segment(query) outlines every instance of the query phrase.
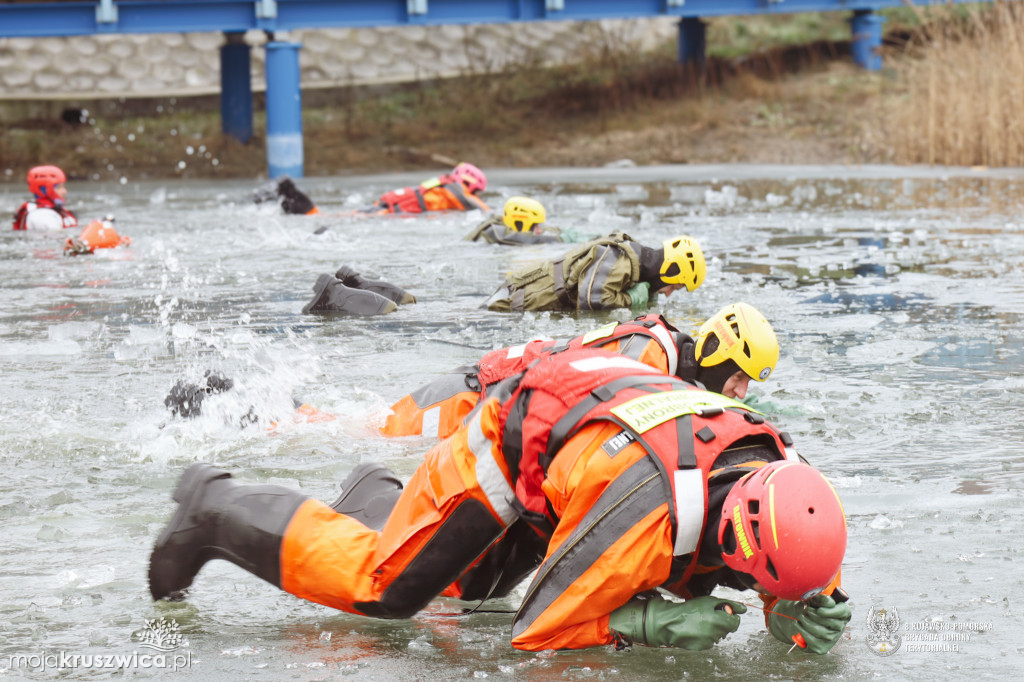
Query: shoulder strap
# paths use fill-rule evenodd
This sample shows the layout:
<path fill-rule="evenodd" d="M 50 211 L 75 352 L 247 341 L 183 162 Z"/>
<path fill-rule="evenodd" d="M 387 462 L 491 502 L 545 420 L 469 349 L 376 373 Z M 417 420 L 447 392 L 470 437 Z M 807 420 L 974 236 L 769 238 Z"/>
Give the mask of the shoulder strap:
<path fill-rule="evenodd" d="M 635 388 L 654 393 L 661 389 L 654 388 L 654 384 L 671 384 L 686 385 L 682 381 L 674 377 L 644 374 L 621 377 L 591 391 L 589 395 L 572 408 L 552 426 L 549 436 L 545 453 L 540 458 L 541 467 L 546 472 L 555 455 L 565 442 L 578 429 L 580 420 L 600 403 L 610 401 L 620 392 L 628 388 Z"/>

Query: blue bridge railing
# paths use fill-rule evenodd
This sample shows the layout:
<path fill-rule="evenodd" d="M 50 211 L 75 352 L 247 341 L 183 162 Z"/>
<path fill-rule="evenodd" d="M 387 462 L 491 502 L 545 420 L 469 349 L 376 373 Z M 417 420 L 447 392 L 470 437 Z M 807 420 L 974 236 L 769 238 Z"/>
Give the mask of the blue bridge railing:
<path fill-rule="evenodd" d="M 833 11 L 870 11 L 913 4 L 921 5 L 933 3 L 902 0 L 91 0 L 52 0 L 48 2 L 0 2 L 0 37 L 34 37 L 84 35 L 105 32 L 133 33 L 174 32 L 240 32 L 252 29 L 279 31 L 311 28 L 457 24 L 555 20 L 588 20 L 668 16 L 682 18 Z"/>

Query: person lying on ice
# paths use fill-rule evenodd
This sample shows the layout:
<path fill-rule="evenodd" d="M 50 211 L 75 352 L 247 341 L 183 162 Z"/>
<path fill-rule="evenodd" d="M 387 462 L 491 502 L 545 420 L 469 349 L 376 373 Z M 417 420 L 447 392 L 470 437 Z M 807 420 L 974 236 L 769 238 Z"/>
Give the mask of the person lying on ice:
<path fill-rule="evenodd" d="M 66 228 L 78 228 L 78 220 L 72 211 L 66 207 L 65 202 L 67 196 L 66 175 L 59 167 L 50 165 L 32 167 L 28 172 L 26 178 L 29 190 L 33 196 L 31 200 L 24 202 L 16 211 L 13 222 L 13 230 L 56 231 Z"/>
<path fill-rule="evenodd" d="M 640 245 L 621 231 L 577 246 L 557 260 L 525 268 L 508 275 L 505 281 L 482 306 L 496 312 L 564 310 L 598 311 L 622 307 L 647 307 L 661 292 L 667 296 L 682 287 L 692 292 L 700 286 L 706 276 L 706 265 L 703 253 L 696 241 L 686 235 L 667 239 L 659 249 Z"/>
<path fill-rule="evenodd" d="M 765 381 L 773 371 L 779 357 L 779 344 L 771 325 L 753 306 L 740 302 L 723 307 L 701 326 L 695 340 L 677 329 L 660 315 L 646 314 L 624 323 L 614 322 L 567 341 L 539 339 L 520 345 L 493 351 L 482 357 L 478 363 L 459 367 L 405 396 L 392 405 L 382 430 L 386 436 L 435 435 L 442 439 L 451 434 L 488 390 L 503 379 L 523 371 L 537 358 L 575 348 L 601 348 L 628 356 L 662 371 L 730 398 L 744 399 L 750 380 Z"/>
<path fill-rule="evenodd" d="M 509 198 L 506 202 L 501 216 L 492 216 L 478 225 L 470 234 L 465 237 L 466 241 L 484 241 L 492 244 L 507 245 L 528 245 L 554 243 L 570 243 L 583 241 L 578 233 L 571 228 L 558 228 L 546 224 L 547 215 L 544 206 L 538 201 L 527 197 L 515 196 Z"/>
<path fill-rule="evenodd" d="M 356 213 L 388 214 L 393 213 L 420 213 L 434 211 L 451 211 L 490 210 L 479 196 L 487 187 L 486 175 L 472 163 L 458 163 L 450 173 L 426 180 L 417 186 L 397 189 L 385 193 L 370 206 L 356 211 Z M 280 200 L 283 211 L 289 214 L 315 215 L 320 213 L 319 208 L 307 195 L 297 188 L 291 179 L 285 176 L 254 192 L 255 203 Z"/>
<path fill-rule="evenodd" d="M 433 447 L 404 489 L 378 464 L 379 477 L 365 472 L 332 507 L 283 486 L 241 484 L 225 470 L 200 462 L 186 469 L 172 497 L 180 506 L 155 542 L 147 574 L 153 599 L 182 599 L 206 560 L 223 558 L 297 597 L 355 614 L 388 619 L 412 617 L 439 594 L 472 602 L 505 595 L 536 570 L 510 628 L 513 647 L 532 651 L 632 644 L 706 650 L 739 627 L 743 603 L 709 596 L 716 584 L 753 589 L 763 595 L 769 632 L 789 646 L 802 643 L 810 652 L 825 653 L 837 642 L 850 618 L 849 606 L 834 599 L 848 533 L 839 497 L 819 471 L 799 461 L 789 437 L 742 404 L 698 388 L 625 357 L 599 350 L 578 350 L 549 356 L 497 387 L 455 434 Z M 657 588 L 686 600 L 662 597 Z"/>

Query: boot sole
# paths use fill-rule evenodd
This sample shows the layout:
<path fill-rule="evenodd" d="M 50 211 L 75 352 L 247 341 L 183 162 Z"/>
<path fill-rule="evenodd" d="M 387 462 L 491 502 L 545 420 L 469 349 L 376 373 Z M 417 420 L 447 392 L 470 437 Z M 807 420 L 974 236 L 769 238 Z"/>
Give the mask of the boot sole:
<path fill-rule="evenodd" d="M 313 287 L 314 295 L 311 301 L 302 308 L 302 314 L 310 314 L 316 312 L 315 308 L 319 307 L 324 301 L 326 289 L 333 280 L 331 276 L 327 274 L 321 274 L 318 278 Z"/>

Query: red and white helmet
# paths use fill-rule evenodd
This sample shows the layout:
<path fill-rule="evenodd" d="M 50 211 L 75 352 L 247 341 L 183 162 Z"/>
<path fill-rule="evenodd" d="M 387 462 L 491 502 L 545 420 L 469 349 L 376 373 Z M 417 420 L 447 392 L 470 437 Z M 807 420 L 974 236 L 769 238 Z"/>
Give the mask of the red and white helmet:
<path fill-rule="evenodd" d="M 838 495 L 824 476 L 811 466 L 793 461 L 778 461 L 767 464 L 736 482 L 726 497 L 718 530 L 718 540 L 726 565 L 736 571 L 753 577 L 761 586 L 774 595 L 787 600 L 806 600 L 823 591 L 839 572 L 847 544 L 847 529 L 844 511 Z"/>
<path fill-rule="evenodd" d="M 55 186 L 66 182 L 66 178 L 65 174 L 59 167 L 51 165 L 32 167 L 27 174 L 27 181 L 29 190 L 36 197 L 52 201 L 56 198 Z"/>
<path fill-rule="evenodd" d="M 456 165 L 451 174 L 453 179 L 462 183 L 470 193 L 476 194 L 486 189 L 487 185 L 486 175 L 479 168 L 472 164 L 463 162 Z"/>

